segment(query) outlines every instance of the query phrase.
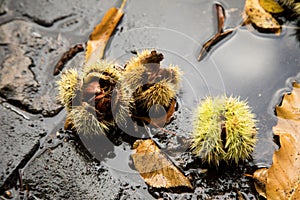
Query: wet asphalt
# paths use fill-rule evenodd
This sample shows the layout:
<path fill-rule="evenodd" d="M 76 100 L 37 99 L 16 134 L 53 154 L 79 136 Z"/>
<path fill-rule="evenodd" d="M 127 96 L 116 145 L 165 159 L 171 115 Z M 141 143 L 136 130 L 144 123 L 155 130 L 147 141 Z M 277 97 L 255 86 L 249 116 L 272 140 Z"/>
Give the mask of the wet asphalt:
<path fill-rule="evenodd" d="M 153 138 L 165 151 L 172 160 L 190 179 L 194 187 L 193 192 L 182 189 L 168 190 L 160 190 L 147 186 L 132 166 L 130 145 L 124 143 L 115 145 L 102 138 L 81 138 L 63 130 L 65 111 L 56 99 L 57 91 L 56 82 L 60 76 L 53 76 L 54 67 L 65 51 L 77 44 L 84 44 L 95 25 L 99 23 L 105 12 L 111 7 L 120 5 L 122 1 L 94 0 L 83 1 L 75 0 L 24 0 L 20 1 L 0 0 L 0 135 L 0 192 L 1 198 L 64 199 L 234 199 L 241 197 L 248 199 L 259 199 L 251 179 L 247 178 L 243 174 L 253 172 L 257 167 L 270 165 L 273 152 L 277 146 L 273 143 L 272 127 L 276 122 L 273 107 L 280 102 L 283 93 L 290 90 L 292 80 L 299 80 L 299 44 L 290 34 L 293 30 L 288 29 L 280 39 L 268 38 L 259 34 L 253 34 L 245 29 L 240 29 L 226 42 L 213 51 L 211 55 L 199 64 L 196 59 L 202 43 L 216 31 L 216 20 L 212 2 L 192 0 L 184 1 L 138 1 L 128 0 L 124 17 L 117 28 L 106 49 L 105 58 L 123 63 L 132 56 L 131 51 L 140 50 L 144 48 L 155 48 L 164 53 L 166 66 L 171 63 L 180 65 L 185 73 L 179 111 L 175 115 L 175 119 L 168 128 L 178 134 L 175 138 L 165 134 L 161 135 L 154 130 Z M 192 158 L 186 146 L 191 130 L 191 119 L 185 116 L 191 116 L 196 102 L 208 95 L 225 94 L 239 95 L 248 100 L 260 121 L 258 125 L 260 138 L 253 160 L 237 166 L 227 166 L 219 170 L 213 169 L 206 171 L 207 166 L 201 165 L 199 160 Z M 240 16 L 244 3 L 234 0 L 231 5 L 225 1 L 221 1 L 228 10 L 229 19 L 225 26 L 232 27 L 240 22 Z M 84 52 L 78 54 L 66 64 L 65 69 L 72 67 L 80 69 L 84 61 Z M 90 145 L 90 140 L 102 142 Z"/>

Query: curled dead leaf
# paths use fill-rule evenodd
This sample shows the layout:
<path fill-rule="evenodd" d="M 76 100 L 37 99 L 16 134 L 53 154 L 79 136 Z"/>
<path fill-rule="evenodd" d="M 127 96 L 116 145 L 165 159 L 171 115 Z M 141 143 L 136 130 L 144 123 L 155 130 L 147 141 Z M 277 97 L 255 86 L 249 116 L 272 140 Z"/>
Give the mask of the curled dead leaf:
<path fill-rule="evenodd" d="M 118 9 L 114 7 L 107 11 L 102 20 L 94 29 L 90 36 L 90 37 L 87 43 L 86 55 L 85 56 L 86 63 L 92 63 L 98 59 L 102 59 L 103 57 L 105 48 L 108 41 L 111 35 L 115 29 L 124 14 L 123 9 L 125 5 L 126 1 L 127 0 L 123 0 L 123 2 L 120 8 Z"/>
<path fill-rule="evenodd" d="M 273 127 L 274 134 L 278 135 L 280 139 L 280 147 L 279 151 L 276 151 L 273 157 L 273 163 L 268 172 L 268 179 L 266 187 L 267 197 L 271 199 L 300 199 L 300 130 L 300 84 L 295 82 L 293 84 L 293 90 L 291 94 L 285 94 L 282 102 L 281 106 L 276 106 L 276 111 L 278 118 L 277 126 Z"/>
<path fill-rule="evenodd" d="M 277 20 L 273 18 L 273 16 L 269 13 L 260 5 L 259 0 L 246 0 L 245 5 L 245 13 L 246 15 L 244 20 L 246 21 L 244 22 L 249 22 L 253 24 L 259 29 L 265 32 L 273 32 L 277 34 L 280 34 L 281 32 L 281 27 Z"/>
<path fill-rule="evenodd" d="M 254 185 L 256 190 L 259 194 L 265 198 L 267 198 L 266 195 L 266 188 L 267 178 L 268 168 L 261 168 L 257 170 L 253 173 L 253 175 L 246 174 L 244 175 L 250 177 L 254 179 Z"/>
<path fill-rule="evenodd" d="M 281 105 L 276 107 L 276 111 L 278 118 L 277 126 L 273 127 L 274 134 L 279 136 L 280 142 L 280 149 L 274 153 L 273 158 L 273 163 L 271 167 L 267 170 L 267 174 L 265 183 L 266 189 L 266 199 L 300 199 L 300 129 L 300 84 L 293 82 L 293 90 L 291 94 L 285 94 Z M 252 176 L 264 180 L 265 178 L 265 174 L 257 172 Z M 257 191 L 259 192 L 259 188 Z"/>
<path fill-rule="evenodd" d="M 110 37 L 113 32 L 124 14 L 123 9 L 127 0 L 123 0 L 122 6 L 118 9 L 114 7 L 107 11 L 102 20 L 97 26 L 95 26 L 93 31 L 91 34 L 87 43 L 85 58 L 85 63 L 94 63 L 95 61 L 103 58 L 105 48 Z M 62 56 L 55 66 L 53 74 L 55 76 L 59 74 L 64 67 L 64 65 L 78 53 L 84 50 L 84 45 L 80 44 L 77 44 L 71 48 L 66 52 Z"/>
<path fill-rule="evenodd" d="M 134 143 L 133 147 L 135 152 L 132 155 L 133 161 L 135 167 L 147 184 L 153 187 L 158 188 L 165 188 L 182 187 L 193 188 L 188 178 L 185 177 L 182 173 L 167 157 L 164 153 L 163 154 L 152 139 L 148 139 L 146 140 L 138 140 Z"/>
<path fill-rule="evenodd" d="M 273 163 L 268 172 L 267 182 L 266 187 L 266 195 L 268 199 L 299 199 L 300 195 L 299 191 L 300 177 L 300 138 L 288 133 L 283 133 L 279 134 L 281 147 L 278 151 L 276 151 L 273 157 Z"/>
<path fill-rule="evenodd" d="M 285 94 L 283 98 L 283 100 L 281 106 L 276 106 L 276 112 L 277 116 L 281 119 L 290 120 L 295 120 L 300 121 L 300 104 L 299 106 L 300 100 L 300 84 L 295 82 L 293 84 L 293 92 L 290 94 Z"/>

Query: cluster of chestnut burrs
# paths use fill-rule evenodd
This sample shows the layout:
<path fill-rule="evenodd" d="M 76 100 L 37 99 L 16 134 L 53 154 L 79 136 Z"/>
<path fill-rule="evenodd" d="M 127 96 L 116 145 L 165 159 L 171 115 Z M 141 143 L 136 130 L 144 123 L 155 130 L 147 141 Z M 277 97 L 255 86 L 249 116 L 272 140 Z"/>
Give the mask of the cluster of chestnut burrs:
<path fill-rule="evenodd" d="M 79 134 L 102 134 L 107 135 L 112 128 L 118 127 L 123 130 L 132 125 L 139 124 L 145 125 L 151 124 L 157 127 L 164 127 L 171 119 L 176 107 L 176 100 L 179 89 L 182 74 L 178 66 L 161 67 L 161 62 L 163 59 L 163 55 L 154 50 L 144 50 L 129 60 L 123 67 L 103 60 L 99 60 L 91 64 L 86 64 L 81 72 L 75 69 L 71 69 L 64 72 L 58 82 L 59 93 L 58 98 L 67 110 L 67 118 L 65 128 L 73 129 Z M 199 104 L 196 110 L 194 119 L 194 130 L 192 134 L 192 141 L 191 148 L 194 154 L 201 157 L 202 160 L 217 166 L 221 160 L 238 163 L 239 161 L 250 157 L 256 142 L 256 132 L 254 115 L 245 101 L 241 101 L 237 98 L 223 96 L 225 97 L 208 97 Z"/>
<path fill-rule="evenodd" d="M 116 126 L 125 126 L 129 120 L 162 126 L 169 121 L 175 109 L 176 101 L 176 94 L 179 89 L 181 73 L 178 66 L 170 66 L 166 68 L 161 67 L 160 63 L 163 59 L 163 55 L 154 51 L 145 50 L 126 63 L 124 67 L 103 60 L 99 60 L 92 64 L 87 64 L 81 73 L 74 69 L 68 70 L 62 74 L 61 78 L 58 82 L 59 88 L 59 93 L 58 98 L 63 104 L 67 110 L 67 126 L 74 129 L 78 132 L 84 134 L 107 134 L 110 128 Z M 149 116 L 150 109 L 153 116 Z"/>

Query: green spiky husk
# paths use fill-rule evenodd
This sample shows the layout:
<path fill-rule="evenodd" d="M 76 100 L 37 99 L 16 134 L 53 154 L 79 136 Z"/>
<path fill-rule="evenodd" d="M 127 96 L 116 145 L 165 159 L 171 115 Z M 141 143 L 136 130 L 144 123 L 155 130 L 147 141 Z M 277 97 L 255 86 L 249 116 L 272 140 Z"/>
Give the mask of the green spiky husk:
<path fill-rule="evenodd" d="M 147 62 L 152 52 L 148 50 L 145 50 L 138 54 L 138 56 L 133 58 L 128 62 L 126 66 L 126 70 L 123 74 L 118 83 L 118 90 L 120 93 L 121 98 L 120 109 L 116 115 L 117 121 L 127 118 L 121 115 L 134 112 L 138 108 L 144 110 L 142 112 L 148 112 L 152 106 L 157 104 L 162 106 L 166 108 L 171 104 L 171 100 L 175 98 L 176 94 L 180 87 L 181 73 L 178 66 L 170 66 L 167 68 L 160 68 L 153 73 L 161 72 L 163 74 L 157 76 L 149 82 L 148 77 L 151 76 L 151 67 Z"/>
<path fill-rule="evenodd" d="M 142 92 L 141 87 L 149 83 L 145 79 L 148 73 L 145 59 L 148 58 L 151 53 L 151 50 L 145 50 L 138 54 L 138 56 L 131 59 L 126 66 L 126 70 L 120 78 L 119 84 L 120 88 L 121 95 L 124 102 L 132 102 L 133 94 L 136 93 Z M 181 73 L 178 66 L 170 66 L 165 69 L 168 73 L 167 77 L 163 77 L 162 79 L 157 79 L 153 86 L 157 87 L 162 89 L 164 87 L 169 89 L 164 89 L 161 91 L 169 91 L 163 96 L 169 99 L 174 98 L 176 92 L 179 88 L 181 77 Z M 155 84 L 159 84 L 161 86 L 155 86 Z"/>
<path fill-rule="evenodd" d="M 179 67 L 174 65 L 170 65 L 168 68 L 168 70 L 170 73 L 171 74 L 169 78 L 168 79 L 169 83 L 170 81 L 174 87 L 174 90 L 178 91 L 180 89 L 180 85 L 181 79 L 183 73 L 180 71 Z"/>
<path fill-rule="evenodd" d="M 63 105 L 69 111 L 72 105 L 72 101 L 76 95 L 75 91 L 81 89 L 81 80 L 77 70 L 75 69 L 70 69 L 63 73 L 60 80 L 57 81 L 58 86 L 58 90 L 59 90 L 57 98 Z"/>
<path fill-rule="evenodd" d="M 299 21 L 300 16 L 300 2 L 295 0 L 279 0 L 279 3 L 284 6 L 288 8 L 294 12 L 294 16 L 295 14 L 298 18 Z"/>
<path fill-rule="evenodd" d="M 151 51 L 149 50 L 144 50 L 141 52 L 137 52 L 137 56 L 132 58 L 127 64 L 126 66 L 126 70 L 130 70 L 129 71 L 133 69 L 134 70 L 136 70 L 137 67 L 142 67 L 145 63 L 146 58 L 151 54 Z"/>
<path fill-rule="evenodd" d="M 141 102 L 141 106 L 144 110 L 149 111 L 149 109 L 153 106 L 157 104 L 163 106 L 163 107 L 167 107 L 170 105 L 171 101 L 176 95 L 176 91 L 171 83 L 167 81 L 160 81 L 144 91 L 139 91 L 136 98 L 135 97 L 135 101 Z"/>
<path fill-rule="evenodd" d="M 117 109 L 114 114 L 115 122 L 121 126 L 125 124 L 129 116 L 131 107 L 134 103 L 133 94 L 137 87 L 143 86 L 142 85 L 142 75 L 144 71 L 144 67 L 142 66 L 134 68 L 137 70 L 126 70 L 123 75 L 119 80 L 117 84 L 117 88 L 120 101 L 118 105 Z"/>
<path fill-rule="evenodd" d="M 73 127 L 78 133 L 83 134 L 89 135 L 96 134 L 106 134 L 109 128 L 109 126 L 113 125 L 113 122 L 106 121 L 104 120 L 98 121 L 96 116 L 96 112 L 93 107 L 92 107 L 86 103 L 82 103 L 82 105 L 80 106 L 76 106 L 72 107 L 72 108 L 68 114 L 68 118 L 72 121 Z"/>
<path fill-rule="evenodd" d="M 223 159 L 225 152 L 223 148 L 221 136 L 221 126 L 222 120 L 221 118 L 222 112 L 225 108 L 224 104 L 226 99 L 216 98 L 218 99 L 213 99 L 210 97 L 201 102 L 198 107 L 196 113 L 196 118 L 194 124 L 193 139 L 192 148 L 194 154 L 202 158 L 204 162 L 212 163 L 218 166 L 219 161 Z"/>
<path fill-rule="evenodd" d="M 114 64 L 106 61 L 104 60 L 98 60 L 98 61 L 92 64 L 85 65 L 83 70 L 83 74 L 82 77 L 84 77 L 84 81 L 85 83 L 89 82 L 92 77 L 98 77 L 99 79 L 103 79 L 108 80 L 109 78 L 109 81 L 115 83 L 118 81 L 122 74 L 121 71 L 114 67 Z"/>
<path fill-rule="evenodd" d="M 227 162 L 235 162 L 237 165 L 239 161 L 250 157 L 256 142 L 255 114 L 251 113 L 250 108 L 245 101 L 240 101 L 239 98 L 227 97 L 217 97 L 215 98 L 209 97 L 200 103 L 197 109 L 196 118 L 194 123 L 193 140 L 191 147 L 194 154 L 202 158 L 203 161 L 218 166 L 220 161 L 223 160 Z"/>
<path fill-rule="evenodd" d="M 115 85 L 122 74 L 122 70 L 113 66 L 115 65 L 103 60 L 99 60 L 93 64 L 85 65 L 81 77 L 78 72 L 78 71 L 74 69 L 68 70 L 63 74 L 58 82 L 58 90 L 59 88 L 58 100 L 60 100 L 67 110 L 67 117 L 75 130 L 79 133 L 84 134 L 105 134 L 109 128 L 109 127 L 114 125 L 114 121 L 110 118 L 111 114 L 106 110 L 102 110 L 103 106 L 98 104 L 102 100 L 97 100 L 93 101 L 92 99 L 96 97 L 93 92 L 94 86 L 89 86 L 94 82 L 99 83 L 99 87 L 103 86 L 103 90 L 107 93 L 106 98 L 110 96 Z"/>
<path fill-rule="evenodd" d="M 279 0 L 280 3 L 286 6 L 292 6 L 295 2 L 295 0 Z"/>
<path fill-rule="evenodd" d="M 241 101 L 237 98 L 229 97 L 226 101 L 226 105 L 225 120 L 226 118 L 225 127 L 227 136 L 226 139 L 225 149 L 227 149 L 227 152 L 224 158 L 226 160 L 233 161 L 236 163 L 238 163 L 240 159 L 241 161 L 250 157 L 255 145 L 257 140 L 256 135 L 257 131 L 255 127 L 256 120 L 255 119 L 255 115 L 250 111 L 250 107 L 248 106 L 246 101 Z"/>

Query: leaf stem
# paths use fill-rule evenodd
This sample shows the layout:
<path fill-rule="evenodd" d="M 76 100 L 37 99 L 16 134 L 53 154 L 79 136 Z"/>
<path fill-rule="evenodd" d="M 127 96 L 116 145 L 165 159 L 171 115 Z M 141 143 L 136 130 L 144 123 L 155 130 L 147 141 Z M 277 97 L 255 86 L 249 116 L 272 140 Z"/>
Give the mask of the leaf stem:
<path fill-rule="evenodd" d="M 235 30 L 233 29 L 231 29 L 224 31 L 224 26 L 226 18 L 225 11 L 225 10 L 221 4 L 217 3 L 216 2 L 215 6 L 217 13 L 218 25 L 217 32 L 214 36 L 204 43 L 201 49 L 198 57 L 197 60 L 200 61 L 204 58 L 213 46 L 230 34 Z"/>

